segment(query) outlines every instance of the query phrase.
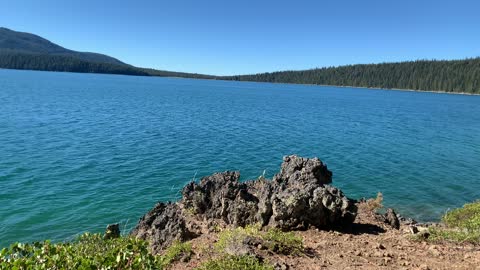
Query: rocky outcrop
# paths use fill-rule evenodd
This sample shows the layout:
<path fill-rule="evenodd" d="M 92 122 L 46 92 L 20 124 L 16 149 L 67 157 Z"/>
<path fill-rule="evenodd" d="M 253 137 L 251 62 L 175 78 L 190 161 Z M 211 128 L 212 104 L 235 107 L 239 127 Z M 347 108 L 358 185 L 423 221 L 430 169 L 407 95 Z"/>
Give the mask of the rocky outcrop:
<path fill-rule="evenodd" d="M 309 159 L 296 156 L 286 156 L 283 161 L 280 172 L 271 180 L 261 179 L 243 182 L 239 182 L 240 174 L 236 172 L 217 173 L 203 178 L 199 183 L 193 182 L 186 185 L 182 191 L 182 198 L 179 202 L 172 204 L 159 203 L 141 219 L 131 234 L 142 239 L 149 240 L 154 250 L 158 250 L 172 243 L 175 239 L 184 241 L 192 238 L 199 234 L 198 224 L 206 220 L 216 219 L 234 226 L 242 226 L 259 223 L 263 226 L 271 226 L 286 230 L 306 229 L 310 227 L 315 227 L 321 229 L 334 229 L 350 224 L 354 221 L 357 209 L 353 201 L 349 199 L 338 189 L 329 185 L 332 181 L 332 174 L 318 158 Z"/>

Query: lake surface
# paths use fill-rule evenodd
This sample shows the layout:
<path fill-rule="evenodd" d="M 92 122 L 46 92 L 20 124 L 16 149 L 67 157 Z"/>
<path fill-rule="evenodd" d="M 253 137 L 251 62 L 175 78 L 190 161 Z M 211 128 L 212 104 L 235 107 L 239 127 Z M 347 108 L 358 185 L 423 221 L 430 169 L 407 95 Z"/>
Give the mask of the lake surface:
<path fill-rule="evenodd" d="M 256 178 L 264 172 L 269 178 L 278 171 L 284 155 L 295 154 L 322 159 L 333 172 L 333 184 L 343 189 L 347 196 L 355 198 L 375 196 L 380 190 L 384 195 L 384 205 L 395 208 L 399 213 L 424 221 L 437 220 L 446 210 L 480 198 L 480 97 L 416 92 L 238 82 L 107 75 L 0 70 L 0 247 L 15 241 L 30 241 L 46 239 L 67 240 L 84 231 L 101 232 L 108 223 L 120 222 L 127 229 L 133 227 L 139 218 L 157 202 L 178 199 L 181 187 L 187 182 L 218 171 L 239 170 L 243 179 Z"/>

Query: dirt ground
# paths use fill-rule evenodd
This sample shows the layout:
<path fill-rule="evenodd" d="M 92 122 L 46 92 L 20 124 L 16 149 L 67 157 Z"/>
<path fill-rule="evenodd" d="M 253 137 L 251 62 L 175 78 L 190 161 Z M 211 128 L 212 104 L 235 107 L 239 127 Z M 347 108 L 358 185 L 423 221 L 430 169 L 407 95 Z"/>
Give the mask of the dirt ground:
<path fill-rule="evenodd" d="M 284 267 L 278 269 L 394 269 L 480 269 L 480 246 L 471 244 L 433 243 L 414 241 L 407 225 L 403 225 L 397 230 L 382 222 L 377 221 L 373 213 L 365 208 L 365 204 L 360 204 L 358 214 L 351 233 L 342 233 L 334 231 L 323 231 L 314 229 L 296 232 L 304 238 L 305 254 L 298 256 L 291 256 L 279 255 L 266 251 L 261 254 L 264 259 L 271 264 L 278 263 Z M 191 269 L 197 267 L 203 262 L 216 256 L 213 246 L 217 239 L 217 234 L 209 233 L 192 240 L 194 254 L 190 261 L 173 264 L 172 269 Z"/>

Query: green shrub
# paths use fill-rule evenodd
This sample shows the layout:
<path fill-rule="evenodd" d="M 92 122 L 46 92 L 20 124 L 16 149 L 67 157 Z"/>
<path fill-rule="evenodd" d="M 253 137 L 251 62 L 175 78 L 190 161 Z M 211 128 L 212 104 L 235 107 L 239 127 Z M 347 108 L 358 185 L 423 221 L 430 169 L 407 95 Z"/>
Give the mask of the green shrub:
<path fill-rule="evenodd" d="M 465 229 L 469 231 L 480 231 L 480 201 L 466 204 L 461 208 L 455 209 L 447 213 L 442 219 L 445 224 L 450 227 L 456 228 Z"/>
<path fill-rule="evenodd" d="M 196 268 L 198 270 L 274 270 L 273 266 L 260 262 L 257 258 L 249 256 L 226 256 L 220 258 L 208 261 L 202 264 L 200 267 Z"/>
<path fill-rule="evenodd" d="M 172 263 L 181 259 L 181 258 L 190 259 L 192 255 L 192 246 L 190 242 L 185 242 L 175 241 L 171 246 L 167 248 L 162 258 L 163 265 L 166 266 Z"/>
<path fill-rule="evenodd" d="M 480 231 L 474 232 L 467 231 L 461 230 L 450 229 L 430 228 L 429 230 L 430 236 L 429 234 L 428 240 L 434 242 L 441 242 L 445 241 L 459 243 L 469 243 L 476 244 L 480 243 Z"/>
<path fill-rule="evenodd" d="M 148 249 L 148 244 L 144 241 L 129 237 L 123 237 L 106 240 L 99 234 L 91 234 L 87 233 L 70 243 L 56 243 L 54 244 L 49 241 L 26 244 L 19 243 L 13 244 L 8 248 L 4 248 L 0 253 L 0 269 L 16 269 L 20 270 L 27 269 L 162 269 L 164 260 L 159 256 L 155 256 L 150 253 Z"/>
<path fill-rule="evenodd" d="M 437 242 L 445 241 L 459 243 L 465 243 L 480 244 L 480 201 L 466 204 L 463 207 L 449 211 L 446 215 L 441 218 L 446 227 L 442 228 L 435 227 L 429 228 L 429 234 L 428 241 Z"/>
<path fill-rule="evenodd" d="M 262 236 L 268 248 L 278 253 L 285 254 L 290 254 L 297 255 L 302 253 L 304 249 L 303 246 L 303 239 L 299 236 L 298 236 L 293 232 L 283 232 L 276 228 L 269 228 L 266 233 Z"/>

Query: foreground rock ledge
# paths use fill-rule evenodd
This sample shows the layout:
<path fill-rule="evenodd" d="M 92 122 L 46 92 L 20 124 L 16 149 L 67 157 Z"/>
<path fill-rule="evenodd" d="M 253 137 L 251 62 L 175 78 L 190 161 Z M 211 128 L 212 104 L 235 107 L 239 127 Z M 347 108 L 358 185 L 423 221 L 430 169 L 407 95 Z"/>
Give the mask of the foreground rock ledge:
<path fill-rule="evenodd" d="M 153 250 L 157 252 L 168 246 L 175 240 L 186 241 L 198 236 L 218 221 L 227 225 L 240 226 L 251 224 L 257 224 L 279 228 L 283 230 L 302 230 L 314 227 L 321 229 L 336 229 L 350 225 L 355 219 L 357 211 L 354 201 L 348 198 L 338 189 L 329 185 L 332 181 L 332 174 L 322 162 L 317 158 L 308 159 L 292 155 L 284 157 L 280 172 L 274 176 L 272 180 L 261 179 L 239 182 L 240 172 L 228 172 L 218 173 L 202 178 L 199 183 L 191 182 L 183 188 L 181 200 L 175 203 L 158 203 L 155 207 L 142 217 L 136 227 L 132 230 L 131 235 L 149 241 Z"/>

